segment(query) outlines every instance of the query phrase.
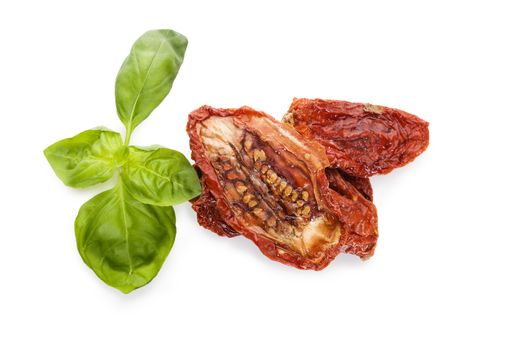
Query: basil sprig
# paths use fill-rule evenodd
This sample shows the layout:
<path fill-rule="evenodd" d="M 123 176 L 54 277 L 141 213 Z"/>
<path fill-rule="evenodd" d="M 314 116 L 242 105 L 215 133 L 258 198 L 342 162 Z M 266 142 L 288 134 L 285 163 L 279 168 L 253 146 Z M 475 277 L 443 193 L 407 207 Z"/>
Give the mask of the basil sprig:
<path fill-rule="evenodd" d="M 80 209 L 75 222 L 75 231 L 78 250 L 85 263 L 107 284 L 127 293 L 150 282 L 158 273 L 174 242 L 176 233 L 175 214 L 172 206 L 186 201 L 199 195 L 201 190 L 197 174 L 187 159 L 180 152 L 159 146 L 147 147 L 129 146 L 132 131 L 153 112 L 168 94 L 184 58 L 187 42 L 184 36 L 171 30 L 154 30 L 145 33 L 136 41 L 118 73 L 115 89 L 118 116 L 127 130 L 124 141 L 119 133 L 104 129 L 87 130 L 73 137 L 61 140 L 45 149 L 44 154 L 56 174 L 65 185 L 77 188 L 83 188 L 107 181 L 117 172 L 118 180 L 114 188 L 97 195 L 85 203 Z"/>

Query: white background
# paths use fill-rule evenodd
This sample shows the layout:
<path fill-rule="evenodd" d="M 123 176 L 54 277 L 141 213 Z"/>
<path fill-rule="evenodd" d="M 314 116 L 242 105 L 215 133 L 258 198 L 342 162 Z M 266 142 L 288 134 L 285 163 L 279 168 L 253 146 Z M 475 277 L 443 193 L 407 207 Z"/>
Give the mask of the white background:
<path fill-rule="evenodd" d="M 0 224 L 0 348 L 5 349 L 373 349 L 524 349 L 524 276 L 525 258 L 523 140 L 525 87 L 524 12 L 517 1 L 434 1 L 299 2 L 163 1 L 17 1 L 3 1 L 0 6 L 1 219 Z M 173 28 L 190 38 L 185 60 L 169 97 L 133 134 L 132 143 L 140 145 L 161 144 L 190 155 L 185 127 L 188 113 L 203 104 L 219 107 L 237 107 L 245 104 L 281 118 L 294 97 L 318 97 L 375 103 L 403 109 L 430 121 L 431 146 L 415 162 L 388 175 L 372 178 L 379 215 L 380 237 L 375 256 L 364 263 L 351 255 L 341 255 L 322 272 L 300 271 L 266 259 L 248 239 L 224 239 L 198 226 L 190 205 L 176 206 L 178 235 L 173 249 L 156 280 L 127 296 L 105 285 L 84 265 L 76 250 L 72 223 L 81 204 L 110 184 L 83 191 L 66 188 L 55 176 L 41 152 L 49 144 L 100 124 L 122 132 L 116 113 L 113 94 L 115 75 L 135 39 L 148 29 Z"/>

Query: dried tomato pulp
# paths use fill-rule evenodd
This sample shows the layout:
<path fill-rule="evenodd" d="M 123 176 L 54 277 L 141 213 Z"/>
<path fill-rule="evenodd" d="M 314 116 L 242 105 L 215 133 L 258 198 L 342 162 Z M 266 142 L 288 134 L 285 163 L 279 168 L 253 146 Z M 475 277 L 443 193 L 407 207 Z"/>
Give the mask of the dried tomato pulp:
<path fill-rule="evenodd" d="M 238 236 L 240 234 L 232 228 L 222 219 L 221 215 L 217 209 L 217 202 L 206 185 L 202 175 L 199 170 L 199 175 L 203 184 L 202 195 L 192 201 L 193 207 L 197 212 L 197 218 L 200 224 L 221 236 L 232 237 Z M 352 176 L 337 168 L 326 168 L 326 172 L 329 182 L 329 187 L 339 192 L 344 196 L 348 193 L 343 186 L 353 186 L 366 200 L 373 201 L 373 190 L 369 178 L 360 178 Z"/>
<path fill-rule="evenodd" d="M 385 174 L 410 162 L 427 148 L 429 141 L 428 123 L 420 118 L 400 110 L 374 105 L 331 100 L 311 99 L 294 99 L 283 121 L 292 125 L 300 133 L 307 138 L 315 140 L 324 146 L 332 166 L 340 168 L 357 177 L 366 177 L 376 174 Z"/>
<path fill-rule="evenodd" d="M 193 158 L 201 179 L 203 194 L 193 204 L 200 224 L 221 235 L 232 237 L 241 234 L 252 240 L 264 254 L 272 259 L 303 269 L 323 269 L 340 251 L 349 252 L 364 258 L 371 256 L 377 239 L 377 216 L 375 207 L 352 183 L 361 181 L 350 178 L 346 178 L 336 170 L 328 170 L 330 181 L 327 176 L 328 159 L 322 146 L 315 141 L 306 139 L 289 125 L 283 124 L 265 114 L 246 107 L 238 109 L 220 109 L 204 106 L 191 113 L 187 126 Z M 371 197 L 371 187 L 367 190 L 366 179 L 361 191 Z"/>

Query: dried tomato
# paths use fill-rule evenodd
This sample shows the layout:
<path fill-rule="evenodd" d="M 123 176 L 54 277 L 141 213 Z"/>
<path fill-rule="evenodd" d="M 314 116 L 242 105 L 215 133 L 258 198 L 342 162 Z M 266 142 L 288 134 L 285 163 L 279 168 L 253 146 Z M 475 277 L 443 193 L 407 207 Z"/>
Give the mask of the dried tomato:
<path fill-rule="evenodd" d="M 315 140 L 324 146 L 332 166 L 343 169 L 352 175 L 359 177 L 366 177 L 376 174 L 385 174 L 410 162 L 427 148 L 429 141 L 428 123 L 416 116 L 397 109 L 367 104 L 331 100 L 311 99 L 294 99 L 283 121 L 294 126 L 297 131 L 307 138 Z"/>
<path fill-rule="evenodd" d="M 272 259 L 303 269 L 323 269 L 340 251 L 349 252 L 365 258 L 372 254 L 377 238 L 377 216 L 374 204 L 365 198 L 350 182 L 338 174 L 332 175 L 334 186 L 330 187 L 326 173 L 329 162 L 322 146 L 314 141 L 306 139 L 288 125 L 280 123 L 264 113 L 245 107 L 238 109 L 219 109 L 203 106 L 190 114 L 187 127 L 193 159 L 200 174 L 204 194 L 193 203 L 200 224 L 219 234 L 232 237 L 239 233 L 253 241 L 263 253 Z M 339 182 L 345 183 L 344 189 L 337 187 Z"/>

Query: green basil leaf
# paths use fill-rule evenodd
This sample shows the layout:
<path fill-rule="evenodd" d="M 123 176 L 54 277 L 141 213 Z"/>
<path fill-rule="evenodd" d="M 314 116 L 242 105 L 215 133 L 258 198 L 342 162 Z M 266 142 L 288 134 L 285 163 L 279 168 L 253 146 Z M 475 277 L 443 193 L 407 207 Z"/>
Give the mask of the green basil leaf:
<path fill-rule="evenodd" d="M 44 150 L 45 156 L 58 177 L 62 180 L 65 185 L 73 187 L 81 188 L 89 186 L 109 180 L 113 175 L 115 169 L 122 160 L 122 140 L 119 133 L 107 130 L 87 130 L 71 138 L 64 139 L 55 143 Z"/>
<path fill-rule="evenodd" d="M 155 30 L 146 32 L 134 44 L 129 55 L 124 62 L 118 74 L 115 89 L 117 110 L 120 120 L 124 123 L 129 135 L 135 127 L 148 117 L 153 110 L 159 105 L 169 92 L 183 60 L 188 41 L 185 36 L 171 30 Z"/>
<path fill-rule="evenodd" d="M 161 147 L 149 149 L 145 149 L 131 146 L 129 149 L 129 157 L 127 162 L 123 168 L 122 178 L 132 195 L 138 200 L 144 203 L 165 206 L 170 206 L 184 202 L 199 195 L 201 191 L 199 179 L 195 170 L 188 160 L 184 155 L 177 151 Z"/>
<path fill-rule="evenodd" d="M 148 283 L 156 276 L 167 256 L 174 242 L 176 233 L 174 211 L 172 207 L 162 207 L 149 205 L 139 202 L 132 197 L 122 182 L 119 182 L 115 188 L 99 194 L 84 204 L 80 209 L 75 222 L 75 230 L 78 249 L 85 263 L 107 284 L 118 289 L 124 293 L 128 293 Z"/>

